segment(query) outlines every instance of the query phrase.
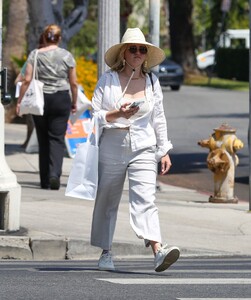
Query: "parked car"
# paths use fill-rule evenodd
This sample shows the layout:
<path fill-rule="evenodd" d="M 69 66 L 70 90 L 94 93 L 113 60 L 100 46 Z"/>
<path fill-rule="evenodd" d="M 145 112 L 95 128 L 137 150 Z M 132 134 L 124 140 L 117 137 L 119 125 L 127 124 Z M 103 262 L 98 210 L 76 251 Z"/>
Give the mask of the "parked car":
<path fill-rule="evenodd" d="M 200 70 L 209 70 L 213 67 L 215 59 L 215 51 L 216 50 L 212 49 L 197 55 L 196 60 L 197 58 L 197 65 Z"/>
<path fill-rule="evenodd" d="M 161 86 L 170 86 L 171 90 L 178 91 L 183 82 L 184 78 L 184 73 L 182 68 L 180 65 L 168 58 L 166 58 L 159 66 L 159 71 L 155 74 L 158 76 L 160 83 Z"/>

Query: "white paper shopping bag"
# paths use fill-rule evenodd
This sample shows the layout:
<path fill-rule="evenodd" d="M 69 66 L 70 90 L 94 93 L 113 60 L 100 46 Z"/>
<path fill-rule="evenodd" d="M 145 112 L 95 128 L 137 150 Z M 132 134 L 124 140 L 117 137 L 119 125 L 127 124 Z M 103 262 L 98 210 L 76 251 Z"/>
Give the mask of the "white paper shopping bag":
<path fill-rule="evenodd" d="M 72 166 L 68 180 L 65 195 L 67 196 L 89 200 L 95 200 L 97 191 L 98 179 L 98 159 L 99 155 L 98 140 L 98 125 L 94 126 L 95 122 L 95 117 L 93 117 L 92 122 L 92 127 L 88 135 L 86 142 L 80 144 L 76 150 L 76 154 L 73 160 Z"/>

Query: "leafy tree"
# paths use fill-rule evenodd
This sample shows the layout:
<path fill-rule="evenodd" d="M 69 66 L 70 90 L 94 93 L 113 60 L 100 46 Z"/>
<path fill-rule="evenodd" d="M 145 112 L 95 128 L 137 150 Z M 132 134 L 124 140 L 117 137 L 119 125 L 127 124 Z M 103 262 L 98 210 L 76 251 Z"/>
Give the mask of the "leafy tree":
<path fill-rule="evenodd" d="M 249 27 L 249 12 L 250 8 L 249 6 L 249 2 L 245 0 L 232 0 L 232 3 L 231 8 L 229 14 L 229 19 L 227 23 L 228 27 L 228 28 L 243 29 L 248 29 Z"/>
<path fill-rule="evenodd" d="M 196 48 L 200 48 L 204 51 L 208 49 L 214 48 L 218 42 L 219 36 L 222 30 L 230 29 L 245 29 L 249 28 L 249 3 L 245 0 L 232 0 L 230 9 L 228 13 L 223 14 L 221 10 L 221 5 L 222 1 L 216 0 L 194 0 L 194 11 L 193 15 L 194 29 L 194 33 L 196 41 Z"/>
<path fill-rule="evenodd" d="M 72 37 L 68 44 L 68 48 L 76 57 L 84 55 L 84 56 L 89 57 L 97 52 L 98 44 L 98 5 L 97 0 L 90 0 L 89 3 L 88 12 L 85 23 L 83 25 L 77 34 Z M 68 13 L 67 10 L 64 12 Z M 65 1 L 68 2 L 70 1 Z"/>

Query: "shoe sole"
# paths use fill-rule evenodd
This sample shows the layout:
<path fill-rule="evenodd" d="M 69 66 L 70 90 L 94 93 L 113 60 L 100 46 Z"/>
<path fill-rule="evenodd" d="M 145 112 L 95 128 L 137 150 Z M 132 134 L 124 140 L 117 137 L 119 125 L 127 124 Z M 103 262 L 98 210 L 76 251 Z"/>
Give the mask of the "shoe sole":
<path fill-rule="evenodd" d="M 174 247 L 172 248 L 171 248 L 169 252 L 165 257 L 163 261 L 155 270 L 156 272 L 160 272 L 164 271 L 170 267 L 171 265 L 177 261 L 180 255 L 180 252 L 178 248 Z"/>

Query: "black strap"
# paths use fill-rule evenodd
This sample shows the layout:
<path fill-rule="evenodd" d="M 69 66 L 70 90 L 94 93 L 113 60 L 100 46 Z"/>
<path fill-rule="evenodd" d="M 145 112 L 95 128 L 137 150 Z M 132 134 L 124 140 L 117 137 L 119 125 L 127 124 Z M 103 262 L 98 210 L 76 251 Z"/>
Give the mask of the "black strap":
<path fill-rule="evenodd" d="M 152 86 L 152 90 L 154 93 L 154 87 L 152 75 L 152 72 L 149 72 L 149 75 Z"/>

